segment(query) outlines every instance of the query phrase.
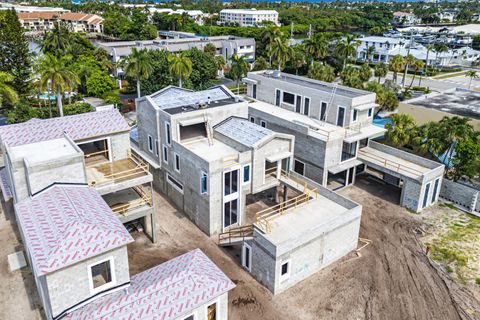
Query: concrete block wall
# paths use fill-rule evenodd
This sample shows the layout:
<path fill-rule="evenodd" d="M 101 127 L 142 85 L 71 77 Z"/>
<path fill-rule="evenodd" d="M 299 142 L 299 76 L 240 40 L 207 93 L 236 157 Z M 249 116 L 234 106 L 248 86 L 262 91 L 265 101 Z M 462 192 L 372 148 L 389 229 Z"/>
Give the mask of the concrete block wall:
<path fill-rule="evenodd" d="M 416 212 L 418 211 L 421 204 L 420 200 L 424 198 L 421 197 L 423 191 L 421 184 L 412 180 L 408 180 L 404 179 L 403 182 L 402 197 L 401 195 L 400 205 Z"/>
<path fill-rule="evenodd" d="M 130 281 L 127 247 L 123 246 L 118 248 L 70 266 L 64 268 L 55 272 L 46 275 L 46 282 L 50 300 L 52 313 L 55 317 L 65 310 L 72 307 L 81 302 L 91 297 L 90 286 L 88 272 L 88 266 L 102 260 L 113 257 L 114 261 L 114 269 L 116 281 L 116 286 L 124 284 Z"/>
<path fill-rule="evenodd" d="M 147 154 L 153 159 L 157 159 L 157 162 L 161 164 L 161 146 L 164 141 L 161 141 L 160 136 L 164 136 L 163 127 L 157 127 L 158 118 L 156 109 L 150 104 L 148 97 L 144 97 L 136 100 L 137 110 L 137 118 L 138 142 L 139 148 Z M 159 151 L 160 159 L 156 155 L 155 146 L 153 152 L 149 151 L 148 144 L 148 135 L 152 136 L 154 144 L 155 144 L 155 139 L 159 140 L 159 145 L 160 149 Z"/>
<path fill-rule="evenodd" d="M 443 179 L 442 188 L 439 196 L 455 204 L 461 208 L 471 213 L 477 212 L 476 215 L 480 215 L 480 189 L 475 188 L 473 185 L 468 185 L 464 183 L 460 182 L 456 182 L 452 180 L 447 179 Z"/>
<path fill-rule="evenodd" d="M 112 160 L 115 161 L 125 159 L 128 157 L 128 152 L 130 149 L 130 133 L 128 132 L 125 132 L 116 134 L 110 136 L 110 144 L 112 156 Z"/>

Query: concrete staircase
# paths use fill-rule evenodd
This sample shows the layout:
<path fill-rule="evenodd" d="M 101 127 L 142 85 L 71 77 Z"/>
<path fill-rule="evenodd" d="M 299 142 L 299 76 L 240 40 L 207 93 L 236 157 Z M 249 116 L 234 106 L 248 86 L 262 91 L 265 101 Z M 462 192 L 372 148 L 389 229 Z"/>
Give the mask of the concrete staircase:
<path fill-rule="evenodd" d="M 244 226 L 234 227 L 220 234 L 219 233 L 218 244 L 220 246 L 230 246 L 242 244 L 245 241 L 253 239 L 253 225 L 246 225 Z"/>

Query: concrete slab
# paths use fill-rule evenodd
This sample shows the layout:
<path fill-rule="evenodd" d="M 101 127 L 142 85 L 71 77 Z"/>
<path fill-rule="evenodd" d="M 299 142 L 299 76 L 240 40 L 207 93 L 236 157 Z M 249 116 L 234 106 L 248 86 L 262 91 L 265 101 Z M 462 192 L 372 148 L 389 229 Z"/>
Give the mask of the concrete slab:
<path fill-rule="evenodd" d="M 11 272 L 13 272 L 26 266 L 27 265 L 25 257 L 23 251 L 19 251 L 12 254 L 9 254 L 8 257 L 9 268 Z"/>

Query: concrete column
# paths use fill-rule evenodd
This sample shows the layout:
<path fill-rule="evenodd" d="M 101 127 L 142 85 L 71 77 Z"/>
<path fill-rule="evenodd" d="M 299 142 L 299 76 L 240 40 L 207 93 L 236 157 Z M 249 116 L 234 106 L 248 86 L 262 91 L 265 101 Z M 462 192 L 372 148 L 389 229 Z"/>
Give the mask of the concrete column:
<path fill-rule="evenodd" d="M 280 179 L 281 174 L 281 170 L 282 166 L 281 160 L 278 160 L 277 163 L 276 178 L 279 179 Z"/>

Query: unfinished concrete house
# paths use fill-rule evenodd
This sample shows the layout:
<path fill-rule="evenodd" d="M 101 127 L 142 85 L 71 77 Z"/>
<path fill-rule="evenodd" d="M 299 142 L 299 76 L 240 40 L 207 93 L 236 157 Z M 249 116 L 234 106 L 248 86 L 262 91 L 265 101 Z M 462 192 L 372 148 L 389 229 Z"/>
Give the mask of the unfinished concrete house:
<path fill-rule="evenodd" d="M 295 154 L 292 169 L 296 172 L 334 190 L 353 184 L 357 175 L 363 173 L 368 173 L 399 188 L 400 205 L 417 212 L 437 201 L 444 169 L 443 165 L 403 151 L 380 144 L 371 140 L 384 134 L 385 129 L 373 125 L 373 118 L 376 106 L 374 93 L 275 71 L 249 72 L 244 80 L 247 84 L 247 95 L 253 99 L 249 105 L 249 120 L 275 131 L 295 135 Z"/>
<path fill-rule="evenodd" d="M 15 204 L 15 212 L 23 242 L 47 319 L 80 319 L 84 320 L 103 319 L 176 319 L 180 320 L 202 319 L 211 320 L 228 318 L 228 292 L 235 286 L 201 251 L 197 249 L 131 277 L 129 271 L 127 244 L 134 241 L 110 207 L 92 186 L 67 184 L 53 184 L 38 193 Z"/>
<path fill-rule="evenodd" d="M 27 198 L 53 183 L 87 183 L 98 191 L 123 223 L 135 221 L 145 229 L 150 237 L 155 241 L 153 207 L 151 183 L 153 178 L 149 171 L 149 165 L 130 151 L 129 126 L 117 110 L 110 110 L 42 120 L 34 119 L 23 123 L 4 126 L 0 129 L 0 138 L 4 167 L 0 172 L 3 188 L 8 190 L 15 203 Z"/>
<path fill-rule="evenodd" d="M 294 142 L 293 136 L 275 132 L 247 121 L 248 103 L 236 97 L 225 87 L 220 86 L 198 92 L 172 87 L 168 87 L 152 95 L 143 97 L 137 100 L 138 127 L 132 131 L 132 139 L 137 147 L 140 155 L 150 162 L 154 179 L 154 185 L 191 219 L 203 231 L 209 235 L 220 233 L 229 228 L 245 224 L 248 218 L 245 209 L 247 195 L 255 194 L 278 186 L 282 168 L 288 169 L 293 152 Z"/>

